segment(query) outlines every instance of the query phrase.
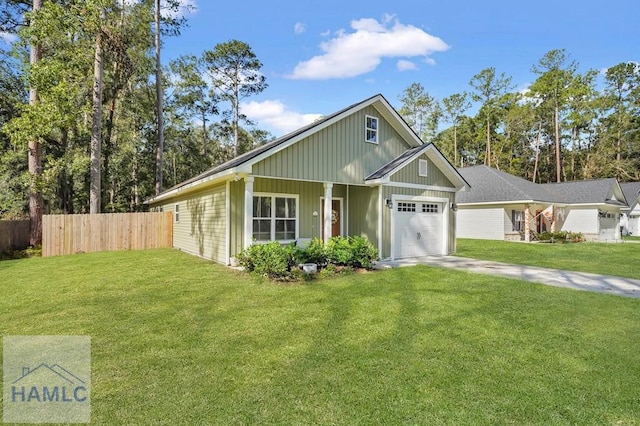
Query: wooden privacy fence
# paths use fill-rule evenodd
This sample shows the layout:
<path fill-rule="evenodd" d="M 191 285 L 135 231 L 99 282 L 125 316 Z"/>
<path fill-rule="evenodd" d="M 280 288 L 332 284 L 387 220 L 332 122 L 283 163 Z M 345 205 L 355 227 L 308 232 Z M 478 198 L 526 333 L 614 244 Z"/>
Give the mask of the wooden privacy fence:
<path fill-rule="evenodd" d="M 0 252 L 15 250 L 22 250 L 28 247 L 30 242 L 30 220 L 14 220 L 12 221 L 0 221 Z"/>
<path fill-rule="evenodd" d="M 173 225 L 171 212 L 151 212 L 147 213 L 130 213 L 66 215 L 43 215 L 42 257 L 87 252 L 163 248 L 172 247 L 172 239 Z"/>

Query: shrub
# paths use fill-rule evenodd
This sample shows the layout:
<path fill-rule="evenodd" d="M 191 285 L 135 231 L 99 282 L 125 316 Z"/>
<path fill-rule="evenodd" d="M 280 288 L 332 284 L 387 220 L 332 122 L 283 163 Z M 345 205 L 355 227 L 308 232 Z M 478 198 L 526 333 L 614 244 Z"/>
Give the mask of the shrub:
<path fill-rule="evenodd" d="M 332 237 L 327 244 L 315 237 L 305 249 L 297 247 L 294 243 L 282 245 L 277 242 L 272 242 L 265 244 L 254 244 L 237 255 L 238 262 L 247 271 L 274 279 L 311 279 L 297 268 L 300 263 L 316 263 L 324 274 L 353 271 L 353 268 L 371 268 L 378 257 L 378 250 L 364 237 Z"/>
<path fill-rule="evenodd" d="M 583 237 L 581 233 L 576 233 L 569 231 L 558 231 L 552 232 L 546 231 L 538 234 L 538 239 L 541 241 L 548 241 L 554 243 L 579 242 L 583 241 Z"/>
<path fill-rule="evenodd" d="M 327 260 L 331 263 L 338 265 L 350 265 L 352 262 L 353 254 L 348 237 L 337 236 L 330 238 L 326 246 Z"/>
<path fill-rule="evenodd" d="M 322 266 L 327 264 L 327 251 L 324 242 L 318 238 L 314 238 L 305 249 L 299 249 L 300 253 L 299 259 L 299 263 L 315 263 Z"/>
<path fill-rule="evenodd" d="M 329 241 L 326 248 L 328 262 L 338 265 L 348 266 L 354 268 L 371 268 L 374 261 L 378 259 L 378 251 L 366 238 L 359 236 L 351 237 L 332 237 Z"/>
<path fill-rule="evenodd" d="M 378 251 L 366 238 L 359 236 L 350 237 L 350 242 L 352 253 L 352 263 L 350 266 L 369 269 L 373 266 L 373 262 L 378 259 Z"/>
<path fill-rule="evenodd" d="M 248 271 L 263 276 L 280 279 L 291 277 L 291 269 L 296 263 L 296 258 L 298 254 L 298 249 L 292 244 L 284 246 L 276 242 L 272 242 L 265 244 L 254 244 L 249 247 L 238 254 L 237 258 L 240 264 Z"/>

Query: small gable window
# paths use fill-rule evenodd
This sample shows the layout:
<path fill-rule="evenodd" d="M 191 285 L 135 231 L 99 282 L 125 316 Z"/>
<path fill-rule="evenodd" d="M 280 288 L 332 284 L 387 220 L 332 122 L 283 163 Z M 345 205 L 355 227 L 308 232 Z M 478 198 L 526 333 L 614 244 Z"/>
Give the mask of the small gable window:
<path fill-rule="evenodd" d="M 378 118 L 376 117 L 366 115 L 365 118 L 365 138 L 366 142 L 373 143 L 378 143 Z"/>
<path fill-rule="evenodd" d="M 419 168 L 418 172 L 419 176 L 423 177 L 427 177 L 428 175 L 428 161 L 423 159 L 420 159 L 419 162 Z"/>

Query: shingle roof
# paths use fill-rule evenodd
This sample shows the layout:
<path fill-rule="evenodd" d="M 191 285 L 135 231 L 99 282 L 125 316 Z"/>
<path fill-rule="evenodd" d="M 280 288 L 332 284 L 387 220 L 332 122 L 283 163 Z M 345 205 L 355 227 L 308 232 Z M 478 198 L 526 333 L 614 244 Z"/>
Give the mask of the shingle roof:
<path fill-rule="evenodd" d="M 632 207 L 636 204 L 640 195 L 640 182 L 630 182 L 626 183 L 620 183 L 621 188 L 629 206 Z"/>
<path fill-rule="evenodd" d="M 430 144 L 425 144 L 420 146 L 412 148 L 402 153 L 402 154 L 386 164 L 365 178 L 365 180 L 372 180 L 379 179 L 384 177 L 395 169 L 401 165 L 410 158 L 418 154 L 428 148 Z"/>
<path fill-rule="evenodd" d="M 557 183 L 537 184 L 516 176 L 482 165 L 457 169 L 459 172 L 471 186 L 471 191 L 457 193 L 457 203 L 495 203 L 517 201 L 536 201 L 546 203 L 571 204 L 599 204 L 603 203 L 625 205 L 624 200 L 613 200 L 612 192 L 617 184 L 616 178 L 610 178 Z"/>
<path fill-rule="evenodd" d="M 606 178 L 604 179 L 589 180 L 555 183 L 550 183 L 541 185 L 558 194 L 568 203 L 577 204 L 588 204 L 610 202 L 614 205 L 609 196 L 610 192 L 617 182 L 615 178 Z"/>
<path fill-rule="evenodd" d="M 474 203 L 520 201 L 537 201 L 553 203 L 560 203 L 564 201 L 549 190 L 542 186 L 513 175 L 482 165 L 478 166 L 474 166 L 461 168 L 457 170 L 470 185 L 471 189 L 465 192 L 461 192 L 457 194 L 456 199 L 457 203 Z"/>

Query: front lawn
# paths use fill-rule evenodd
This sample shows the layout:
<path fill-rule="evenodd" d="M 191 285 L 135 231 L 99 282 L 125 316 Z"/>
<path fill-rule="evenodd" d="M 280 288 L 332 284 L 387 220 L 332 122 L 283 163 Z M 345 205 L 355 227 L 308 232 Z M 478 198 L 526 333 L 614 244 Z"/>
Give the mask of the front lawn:
<path fill-rule="evenodd" d="M 555 244 L 534 242 L 530 243 L 488 240 L 458 239 L 455 256 L 510 263 L 553 268 L 592 273 L 619 276 L 640 279 L 640 244 L 634 243 L 579 243 Z"/>
<path fill-rule="evenodd" d="M 151 251 L 88 254 L 0 262 L 0 327 L 3 335 L 46 334 L 75 334 L 92 336 L 92 422 L 96 424 L 221 424 L 439 424 L 534 424 L 627 425 L 640 424 L 640 362 L 640 300 L 576 291 L 444 269 L 419 266 L 324 279 L 310 284 L 276 284 L 259 280 L 171 249 Z"/>

